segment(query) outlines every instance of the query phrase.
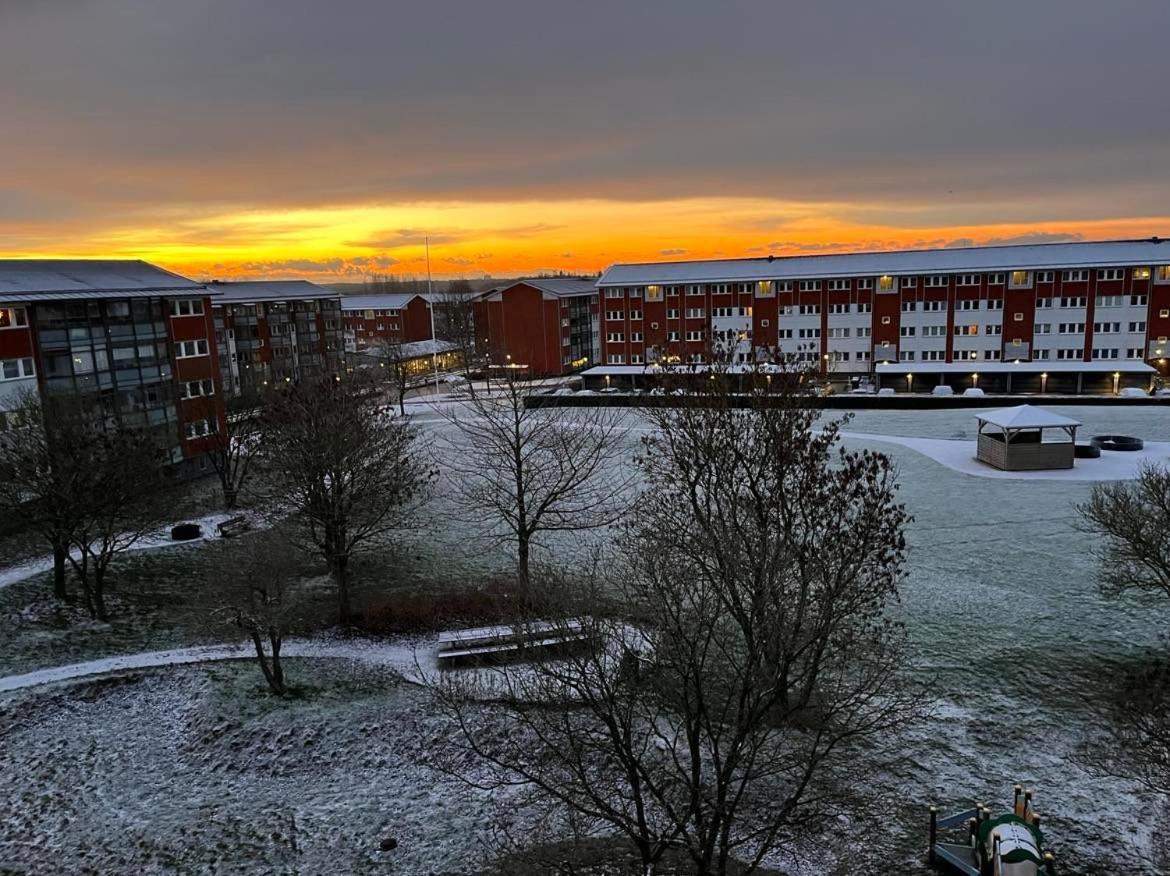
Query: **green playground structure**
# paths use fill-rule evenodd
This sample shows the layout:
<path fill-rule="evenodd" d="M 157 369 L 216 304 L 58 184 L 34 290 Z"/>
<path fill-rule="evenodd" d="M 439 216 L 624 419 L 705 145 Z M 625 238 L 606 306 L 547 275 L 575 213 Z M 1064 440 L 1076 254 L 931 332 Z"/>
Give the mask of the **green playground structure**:
<path fill-rule="evenodd" d="M 930 807 L 928 860 L 933 865 L 967 876 L 1056 876 L 1055 855 L 1044 848 L 1044 838 L 1040 828 L 1041 818 L 1033 807 L 1032 791 L 1016 784 L 1011 812 L 996 815 L 980 802 L 973 807 L 941 818 L 935 805 Z M 940 835 L 949 836 L 949 841 L 940 840 Z"/>

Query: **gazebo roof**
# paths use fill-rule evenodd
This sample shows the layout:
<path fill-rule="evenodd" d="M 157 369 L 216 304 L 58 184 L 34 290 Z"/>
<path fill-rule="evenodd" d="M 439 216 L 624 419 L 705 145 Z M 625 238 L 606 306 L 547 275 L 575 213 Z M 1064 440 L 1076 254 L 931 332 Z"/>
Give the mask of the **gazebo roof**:
<path fill-rule="evenodd" d="M 1082 426 L 1080 422 L 1031 405 L 1021 405 L 977 414 L 977 419 L 981 422 L 1007 429 L 1013 429 Z"/>

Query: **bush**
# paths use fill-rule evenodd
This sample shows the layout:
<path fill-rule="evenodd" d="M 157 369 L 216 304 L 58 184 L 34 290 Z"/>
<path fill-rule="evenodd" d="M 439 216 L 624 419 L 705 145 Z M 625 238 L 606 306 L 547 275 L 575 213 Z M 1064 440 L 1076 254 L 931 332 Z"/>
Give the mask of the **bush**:
<path fill-rule="evenodd" d="M 428 592 L 415 592 L 395 596 L 367 607 L 358 623 L 358 627 L 369 634 L 402 634 L 431 632 L 467 626 L 486 625 L 507 622 L 515 619 L 518 602 L 518 589 L 510 582 L 493 581 L 481 586 Z"/>

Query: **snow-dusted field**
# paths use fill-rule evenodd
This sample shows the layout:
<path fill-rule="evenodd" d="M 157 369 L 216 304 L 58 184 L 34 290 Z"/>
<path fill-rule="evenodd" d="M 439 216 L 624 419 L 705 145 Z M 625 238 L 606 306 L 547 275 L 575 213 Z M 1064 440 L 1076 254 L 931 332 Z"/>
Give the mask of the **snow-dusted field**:
<path fill-rule="evenodd" d="M 875 790 L 898 794 L 886 835 L 889 866 L 920 873 L 926 806 L 932 800 L 948 806 L 976 799 L 1002 803 L 1018 780 L 1035 786 L 1051 840 L 1067 860 L 1063 873 L 1156 873 L 1170 870 L 1159 843 L 1166 823 L 1165 801 L 1144 795 L 1129 781 L 1092 776 L 1081 764 L 1077 751 L 1085 736 L 1103 731 L 1099 710 L 1123 668 L 1160 643 L 1169 607 L 1106 600 L 1096 592 L 1091 536 L 1078 530 L 1075 508 L 1093 486 L 1086 480 L 976 476 L 921 451 L 932 446 L 913 439 L 972 442 L 976 434 L 973 411 L 861 411 L 848 422 L 849 445 L 887 452 L 898 464 L 903 496 L 912 513 L 908 576 L 897 613 L 910 629 L 914 674 L 932 687 L 935 717 L 889 747 L 910 755 L 910 764 L 888 772 L 860 763 Z M 98 697 L 28 691 L 11 694 L 0 715 L 0 772 L 6 795 L 23 801 L 0 822 L 0 862 L 65 846 L 64 836 L 37 839 L 37 814 L 58 805 L 71 816 L 76 848 L 96 850 L 99 829 L 135 824 L 123 868 L 109 860 L 113 872 L 205 872 L 218 844 L 237 844 L 260 871 L 283 872 L 276 833 L 290 840 L 274 795 L 291 793 L 301 826 L 302 872 L 328 872 L 337 860 L 350 864 L 334 872 L 447 872 L 472 865 L 478 848 L 479 809 L 448 805 L 442 783 L 426 768 L 428 723 L 424 707 L 407 688 L 363 701 L 361 721 L 383 740 L 389 766 L 375 767 L 349 728 L 350 706 L 328 697 L 295 708 L 282 736 L 241 742 L 244 752 L 262 751 L 264 768 L 246 767 L 204 742 L 204 758 L 188 733 L 200 724 L 209 682 L 206 668 L 190 667 L 152 674 L 145 682 Z M 435 522 L 404 534 L 394 563 L 403 567 L 396 585 L 457 580 L 508 567 L 507 549 L 474 541 L 474 526 L 441 519 L 448 506 L 439 496 L 428 505 Z M 1053 407 L 1084 422 L 1082 436 L 1117 432 L 1170 443 L 1170 416 L 1161 408 Z M 289 738 L 299 747 L 313 727 L 334 735 L 339 756 L 323 762 L 312 742 L 314 769 L 286 774 L 275 753 Z M 410 846 L 389 870 L 375 842 L 397 820 L 415 830 Z M 145 848 L 187 849 L 185 866 L 141 865 Z M 591 539 L 550 541 L 547 555 L 564 558 L 608 539 L 600 532 Z M 55 662 L 47 646 L 18 671 L 80 660 L 75 650 Z M 61 734 L 90 746 L 99 756 L 89 770 Z M 821 858 L 794 873 L 852 872 Z M 177 553 L 152 553 L 151 563 L 177 556 L 190 566 L 203 547 Z M 370 560 L 365 587 L 377 586 L 387 572 Z M 80 781 L 87 806 L 69 803 L 70 790 Z M 440 433 L 447 426 L 420 412 L 423 428 Z M 249 821 L 245 798 L 254 792 L 259 816 Z M 230 723 L 234 699 L 218 705 L 220 718 Z M 180 645 L 156 630 L 152 647 Z M 89 637 L 97 656 L 119 650 Z M 161 806 L 167 817 L 153 827 L 148 814 Z M 22 643 L 50 633 L 33 629 L 22 632 Z M 410 700 L 408 721 L 398 717 L 403 700 Z M 896 444 L 875 436 L 912 438 Z M 53 752 L 67 764 L 54 769 Z"/>

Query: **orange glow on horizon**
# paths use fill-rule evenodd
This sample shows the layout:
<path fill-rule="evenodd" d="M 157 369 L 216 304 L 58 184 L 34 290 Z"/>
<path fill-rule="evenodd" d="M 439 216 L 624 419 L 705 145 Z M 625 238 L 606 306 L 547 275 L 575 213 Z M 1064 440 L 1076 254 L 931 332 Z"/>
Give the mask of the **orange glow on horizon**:
<path fill-rule="evenodd" d="M 902 248 L 931 248 L 957 242 L 982 243 L 1025 240 L 1034 235 L 1074 235 L 1085 240 L 1164 235 L 1170 232 L 1170 216 L 1070 221 L 1053 220 L 991 224 L 939 224 L 915 220 L 914 208 L 888 211 L 895 221 L 875 222 L 866 217 L 884 215 L 880 204 L 812 204 L 741 198 L 698 198 L 667 201 L 624 202 L 603 200 L 421 203 L 168 214 L 164 219 L 127 227 L 61 230 L 58 243 L 51 228 L 40 232 L 36 244 L 19 250 L 0 250 L 2 257 L 43 257 L 141 258 L 193 278 L 305 278 L 322 282 L 357 281 L 372 273 L 425 275 L 424 237 L 429 236 L 432 270 L 435 278 L 524 275 L 541 271 L 596 272 L 615 262 L 724 258 Z"/>

